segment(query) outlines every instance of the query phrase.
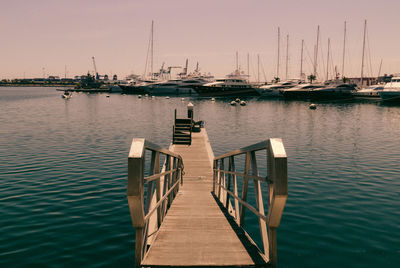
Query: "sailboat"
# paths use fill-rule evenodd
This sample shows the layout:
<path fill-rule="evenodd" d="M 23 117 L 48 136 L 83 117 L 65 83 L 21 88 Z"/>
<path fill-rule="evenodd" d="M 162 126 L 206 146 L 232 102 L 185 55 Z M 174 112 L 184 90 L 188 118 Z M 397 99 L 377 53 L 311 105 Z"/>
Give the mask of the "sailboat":
<path fill-rule="evenodd" d="M 278 26 L 278 53 L 277 68 L 277 72 L 276 83 L 268 85 L 264 85 L 256 89 L 261 98 L 278 98 L 283 96 L 282 93 L 285 89 L 291 88 L 299 84 L 300 80 L 299 82 L 297 79 L 288 79 L 288 62 L 289 40 L 289 35 L 287 35 L 286 58 L 286 74 L 285 76 L 286 80 L 282 82 L 279 82 L 279 78 L 280 46 L 280 29 Z"/>
<path fill-rule="evenodd" d="M 354 92 L 353 91 L 353 96 L 357 99 L 379 99 L 380 97 L 380 92 L 384 89 L 384 85 L 381 84 L 371 85 L 365 88 L 363 88 L 364 69 L 365 51 L 365 44 L 367 28 L 367 20 L 365 20 L 364 25 L 363 49 L 362 56 L 361 77 L 361 89 Z"/>
<path fill-rule="evenodd" d="M 355 84 L 351 84 L 345 83 L 338 78 L 336 73 L 336 79 L 332 80 L 329 80 L 329 71 L 330 49 L 330 40 L 328 37 L 328 42 L 327 65 L 327 69 L 325 87 L 318 88 L 309 92 L 310 99 L 315 100 L 330 100 L 349 99 L 353 99 L 353 93 L 355 90 Z"/>
<path fill-rule="evenodd" d="M 151 26 L 151 32 L 149 42 L 149 44 L 146 57 L 145 70 L 142 79 L 139 79 L 134 81 L 128 85 L 120 85 L 121 88 L 124 94 L 144 94 L 149 93 L 148 91 L 149 85 L 153 84 L 156 80 L 153 71 L 153 52 L 154 30 L 154 21 L 152 21 Z M 147 73 L 148 55 L 150 51 L 150 76 L 151 74 L 150 80 L 147 76 Z"/>

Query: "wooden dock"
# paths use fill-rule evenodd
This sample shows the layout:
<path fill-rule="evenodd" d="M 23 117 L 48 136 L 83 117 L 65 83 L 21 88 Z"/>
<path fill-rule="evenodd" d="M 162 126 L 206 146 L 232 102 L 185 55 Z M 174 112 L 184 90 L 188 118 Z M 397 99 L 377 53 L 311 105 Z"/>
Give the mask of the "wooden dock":
<path fill-rule="evenodd" d="M 133 139 L 128 162 L 128 197 L 133 225 L 136 230 L 135 266 L 140 267 L 264 267 L 276 266 L 276 247 L 272 249 L 276 243 L 276 228 L 271 226 L 268 238 L 267 227 L 268 217 L 264 215 L 264 208 L 261 193 L 256 190 L 257 208 L 251 207 L 246 201 L 248 180 L 254 180 L 256 187 L 262 181 L 267 181 L 266 177 L 260 177 L 254 172 L 255 154 L 250 153 L 271 144 L 269 141 L 263 144 L 238 150 L 227 156 L 229 160 L 229 169 L 223 169 L 223 156 L 217 160 L 214 156 L 205 128 L 199 133 L 192 133 L 191 146 L 171 144 L 169 150 L 163 149 L 142 139 Z M 247 207 L 259 216 L 260 230 L 263 236 L 264 252 L 260 250 L 243 228 L 244 212 Z M 246 154 L 246 174 L 236 172 L 232 162 L 236 154 Z M 144 177 L 144 154 L 146 150 L 152 151 L 149 176 Z M 236 176 L 242 176 L 245 184 L 241 198 L 237 193 Z M 165 154 L 164 168 L 160 171 L 160 154 Z M 272 214 L 276 213 L 270 204 L 269 210 Z M 286 198 L 279 205 L 283 209 Z M 283 149 L 284 158 L 286 164 L 286 155 Z M 242 220 L 239 211 L 243 212 Z M 234 202 L 230 202 L 229 195 Z M 147 191 L 144 186 L 147 182 Z M 253 172 L 249 173 L 252 166 Z"/>

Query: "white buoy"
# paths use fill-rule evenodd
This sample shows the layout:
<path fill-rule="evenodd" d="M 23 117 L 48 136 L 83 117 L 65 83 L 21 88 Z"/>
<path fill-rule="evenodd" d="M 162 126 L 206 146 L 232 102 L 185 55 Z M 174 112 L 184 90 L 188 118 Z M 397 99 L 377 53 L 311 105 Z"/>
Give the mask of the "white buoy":
<path fill-rule="evenodd" d="M 211 101 L 215 101 L 215 98 L 212 98 Z"/>
<path fill-rule="evenodd" d="M 138 95 L 139 100 L 141 97 L 142 99 L 142 95 Z"/>
<path fill-rule="evenodd" d="M 236 101 L 232 101 L 231 100 L 230 105 L 234 106 L 238 103 Z"/>
<path fill-rule="evenodd" d="M 181 98 L 181 101 L 184 101 L 185 99 L 186 98 Z"/>
<path fill-rule="evenodd" d="M 167 99 L 170 99 L 170 97 L 168 96 L 164 97 Z"/>
<path fill-rule="evenodd" d="M 309 109 L 315 110 L 317 107 L 317 105 L 315 104 L 310 104 L 309 107 Z"/>
<path fill-rule="evenodd" d="M 240 101 L 240 105 L 242 106 L 246 106 L 247 102 L 246 104 L 246 101 L 242 101 L 244 100 Z"/>

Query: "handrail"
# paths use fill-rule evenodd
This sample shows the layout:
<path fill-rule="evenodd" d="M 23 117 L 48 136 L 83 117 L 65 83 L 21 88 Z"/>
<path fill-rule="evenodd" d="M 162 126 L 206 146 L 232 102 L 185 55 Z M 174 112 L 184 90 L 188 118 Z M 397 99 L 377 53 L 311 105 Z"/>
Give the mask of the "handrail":
<path fill-rule="evenodd" d="M 234 150 L 230 152 L 224 154 L 220 156 L 214 158 L 214 160 L 218 160 L 220 159 L 247 153 L 247 152 L 258 151 L 265 149 L 266 149 L 269 144 L 269 140 L 267 140 L 245 147 L 244 147 L 240 149 Z"/>
<path fill-rule="evenodd" d="M 277 261 L 276 230 L 279 226 L 288 194 L 287 165 L 287 155 L 281 139 L 273 138 L 239 149 L 224 154 L 214 158 L 213 177 L 213 192 L 237 222 L 240 227 L 244 226 L 246 208 L 250 210 L 258 217 L 262 243 L 264 250 L 264 256 L 270 260 L 272 267 L 276 267 Z M 267 160 L 265 164 L 267 171 L 267 176 L 260 176 L 258 172 L 256 156 L 255 152 L 265 150 L 267 154 Z M 256 208 L 247 202 L 247 193 L 249 185 L 249 180 L 253 180 L 254 184 Z M 245 162 L 244 173 L 236 172 L 235 163 L 235 157 L 245 154 Z M 261 182 L 268 182 L 268 197 L 266 201 L 268 208 L 268 212 L 265 216 L 264 205 L 264 201 L 262 195 Z M 237 177 L 242 178 L 243 182 L 241 197 L 238 195 Z M 229 160 L 228 169 L 225 168 L 225 158 Z M 233 204 L 229 199 L 233 197 Z"/>
<path fill-rule="evenodd" d="M 183 161 L 181 156 L 144 139 L 139 139 L 133 138 L 131 145 L 128 160 L 128 171 L 127 196 L 132 223 L 136 231 L 135 252 L 135 266 L 139 267 L 144 257 L 147 253 L 153 239 L 153 234 L 157 232 L 166 215 L 169 208 L 176 195 L 179 190 L 179 185 L 183 183 Z M 145 162 L 145 155 L 146 151 L 151 151 L 151 156 L 149 172 L 149 176 L 144 177 L 146 163 Z M 160 172 L 160 155 L 164 155 L 166 159 Z M 155 210 L 158 213 L 154 214 Z"/>

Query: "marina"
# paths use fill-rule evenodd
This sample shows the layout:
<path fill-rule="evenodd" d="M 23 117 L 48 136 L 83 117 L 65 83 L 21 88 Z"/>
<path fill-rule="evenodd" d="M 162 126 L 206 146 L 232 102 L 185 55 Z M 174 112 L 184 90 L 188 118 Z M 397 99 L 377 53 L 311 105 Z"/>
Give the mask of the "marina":
<path fill-rule="evenodd" d="M 387 0 L 360 2 L 343 0 L 329 1 L 179 1 L 70 1 L 22 1 L 2 2 L 0 57 L 0 246 L 0 267 L 49 267 L 220 268 L 398 267 L 400 263 L 400 100 L 400 36 L 396 34 L 400 1 Z"/>
<path fill-rule="evenodd" d="M 185 113 L 189 101 L 194 104 L 194 121 L 203 120 L 215 156 L 274 137 L 282 138 L 288 158 L 288 197 L 277 236 L 277 262 L 279 267 L 316 266 L 334 267 L 350 265 L 357 267 L 389 267 L 398 263 L 399 205 L 398 193 L 399 155 L 393 148 L 398 144 L 400 115 L 399 106 L 375 102 L 343 102 L 319 103 L 317 110 L 309 110 L 308 102 L 292 100 L 288 102 L 283 99 L 248 99 L 246 106 L 230 106 L 230 98 L 211 98 L 175 97 L 138 98 L 134 95 L 111 94 L 108 99 L 105 94 L 92 94 L 76 93 L 68 100 L 60 99 L 61 93 L 51 88 L 1 88 L 1 101 L 6 113 L 1 113 L 0 118 L 3 123 L 0 138 L 0 174 L 4 183 L 1 192 L 4 213 L 12 216 L 0 218 L 3 231 L 1 237 L 2 266 L 11 263 L 20 266 L 29 264 L 75 266 L 134 266 L 135 236 L 126 198 L 127 158 L 133 137 L 142 137 L 168 148 L 172 138 L 171 124 L 174 120 L 174 109 L 178 109 L 178 116 Z M 257 218 L 250 211 L 247 215 L 245 229 L 260 248 L 262 244 Z M 256 208 L 254 189 L 248 189 L 248 199 Z M 237 159 L 236 167 L 244 167 L 244 159 Z M 263 196 L 267 196 L 267 189 L 263 187 Z M 266 173 L 260 164 L 259 173 Z"/>

